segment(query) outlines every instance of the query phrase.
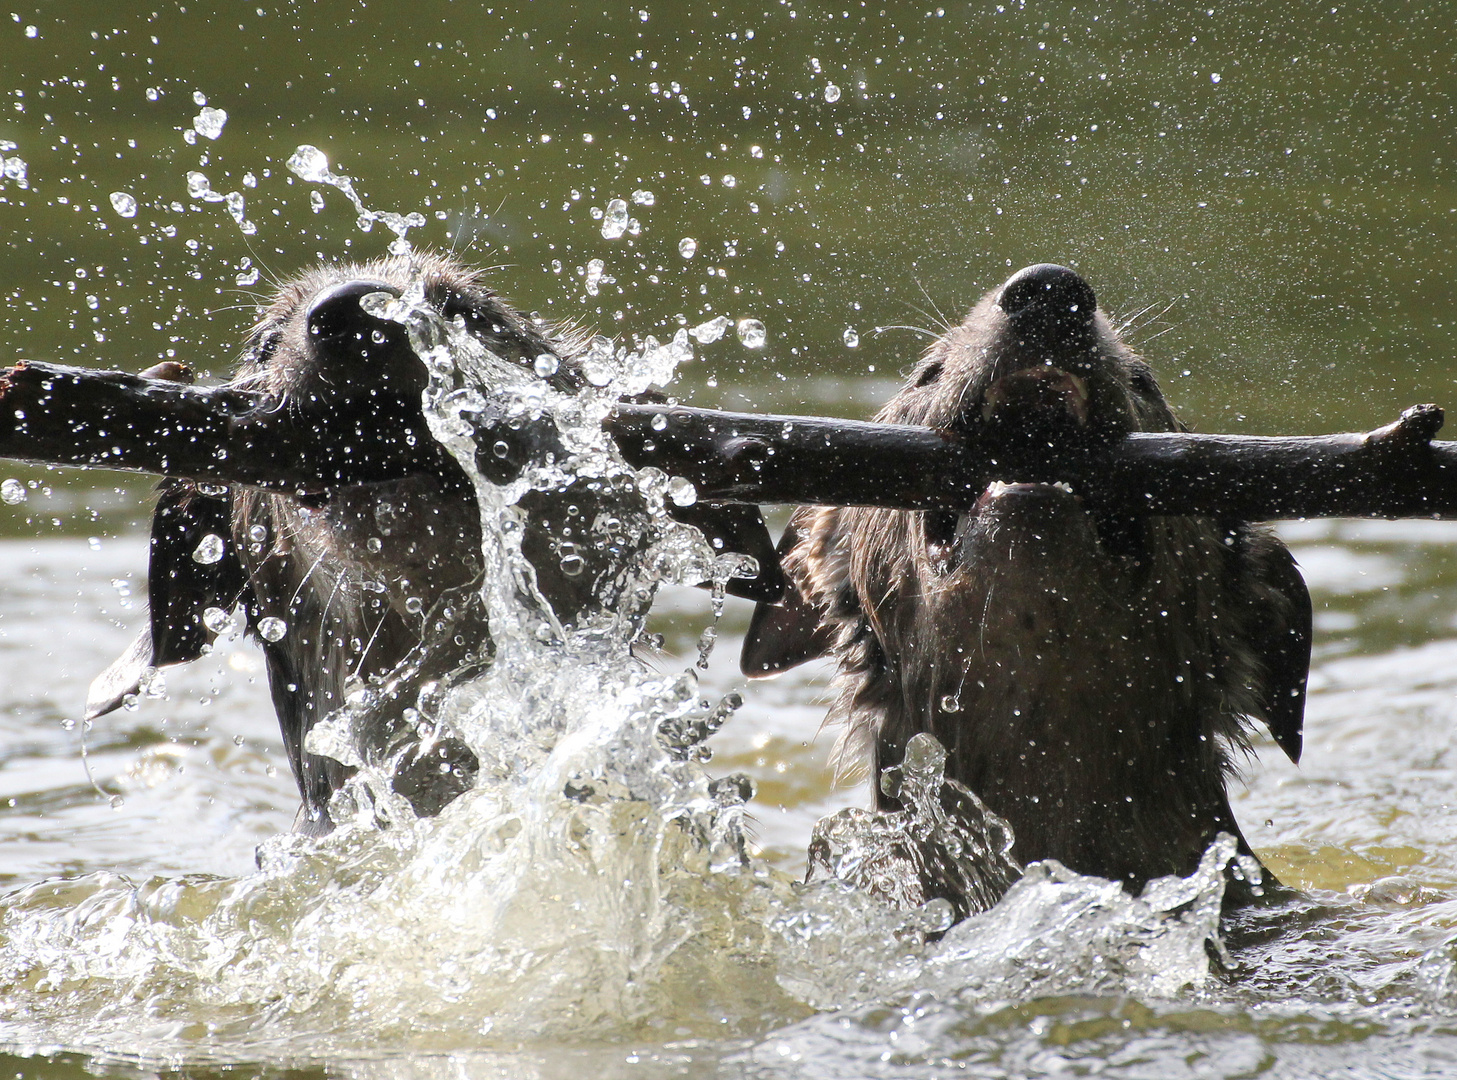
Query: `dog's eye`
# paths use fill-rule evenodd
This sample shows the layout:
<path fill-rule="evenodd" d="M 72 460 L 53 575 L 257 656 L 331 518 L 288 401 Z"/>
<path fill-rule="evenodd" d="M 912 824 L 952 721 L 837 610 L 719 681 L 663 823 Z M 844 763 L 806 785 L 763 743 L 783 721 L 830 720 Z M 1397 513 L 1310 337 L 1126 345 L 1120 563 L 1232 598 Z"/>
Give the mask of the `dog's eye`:
<path fill-rule="evenodd" d="M 920 374 L 915 384 L 918 387 L 924 387 L 934 382 L 940 377 L 943 367 L 942 363 L 938 361 L 927 366 Z"/>
<path fill-rule="evenodd" d="M 452 292 L 447 294 L 442 309 L 443 316 L 448 320 L 452 320 L 457 317 L 464 319 L 468 324 L 476 317 L 477 313 L 473 307 L 464 297 L 457 293 Z"/>
<path fill-rule="evenodd" d="M 1134 364 L 1130 373 L 1131 385 L 1135 392 L 1146 397 L 1156 396 L 1159 392 L 1152 371 L 1145 364 Z"/>
<path fill-rule="evenodd" d="M 257 343 L 246 356 L 244 362 L 261 366 L 267 364 L 277 351 L 282 336 L 281 331 L 274 329 L 264 333 Z"/>

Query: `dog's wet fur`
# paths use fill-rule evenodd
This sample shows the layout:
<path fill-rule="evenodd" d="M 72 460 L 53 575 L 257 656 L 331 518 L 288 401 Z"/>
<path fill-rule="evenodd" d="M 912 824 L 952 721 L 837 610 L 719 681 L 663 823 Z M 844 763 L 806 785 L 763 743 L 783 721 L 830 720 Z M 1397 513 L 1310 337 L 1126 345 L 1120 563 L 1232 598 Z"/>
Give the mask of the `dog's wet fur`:
<path fill-rule="evenodd" d="M 331 830 L 330 799 L 355 770 L 339 761 L 307 752 L 304 741 L 315 725 L 348 702 L 363 715 L 361 755 L 388 770 L 393 788 L 421 815 L 433 815 L 473 783 L 478 761 L 465 743 L 431 724 L 430 704 L 443 680 L 463 677 L 490 664 L 494 649 L 481 598 L 481 524 L 474 489 L 463 468 L 430 436 L 421 401 L 429 377 L 401 325 L 371 316 L 359 302 L 372 293 L 402 295 L 414 275 L 422 275 L 428 303 L 500 359 L 529 370 L 543 354 L 559 361 L 549 381 L 562 392 L 580 389 L 579 344 L 520 315 L 488 288 L 478 273 L 444 256 L 417 256 L 318 268 L 285 283 L 260 314 L 232 383 L 265 396 L 264 413 L 354 448 L 366 477 L 373 464 L 392 479 L 346 483 L 290 492 L 210 488 L 173 478 L 164 482 L 152 526 L 149 573 L 149 625 L 125 654 L 93 683 L 87 715 L 99 716 L 136 694 L 151 670 L 197 659 L 216 637 L 203 618 L 207 609 L 245 609 L 248 629 L 262 644 L 274 706 L 303 802 L 294 827 L 315 836 Z M 521 501 L 528 518 L 522 544 L 540 593 L 564 624 L 605 594 L 632 554 L 630 537 L 592 535 L 593 506 L 607 497 L 574 487 L 570 494 L 531 492 Z M 703 529 L 716 547 L 755 555 L 763 565 L 759 577 L 730 582 L 730 591 L 773 598 L 782 588 L 770 538 L 756 509 L 700 504 L 673 512 Z M 194 555 L 209 534 L 225 540 L 221 559 L 201 562 Z M 568 542 L 581 557 L 570 562 L 562 557 Z M 481 464 L 500 470 L 504 464 L 485 454 Z"/>
<path fill-rule="evenodd" d="M 929 731 L 947 748 L 947 775 L 968 787 L 1012 826 L 1019 861 L 1055 859 L 1073 870 L 1121 881 L 1132 891 L 1156 876 L 1191 873 L 1216 833 L 1231 833 L 1249 853 L 1229 805 L 1225 783 L 1248 746 L 1248 723 L 1262 721 L 1291 760 L 1299 758 L 1311 629 L 1310 596 L 1288 550 L 1265 529 L 1245 522 L 1187 517 L 1118 518 L 1063 485 L 992 483 L 966 513 L 806 507 L 796 511 L 781 546 L 791 588 L 784 602 L 759 605 L 744 647 L 743 669 L 766 676 L 827 653 L 838 660 L 840 693 L 831 715 L 845 725 L 837 754 L 844 765 L 868 769 L 880 809 L 898 808 L 876 785 L 882 769 L 899 763 L 910 736 Z M 1122 341 L 1081 276 L 1063 266 L 1028 266 L 984 297 L 964 321 L 933 344 L 877 420 L 930 426 L 970 439 L 1043 439 L 1071 446 L 1135 431 L 1180 430 L 1148 365 Z M 1230 900 L 1250 896 L 1233 881 Z"/>

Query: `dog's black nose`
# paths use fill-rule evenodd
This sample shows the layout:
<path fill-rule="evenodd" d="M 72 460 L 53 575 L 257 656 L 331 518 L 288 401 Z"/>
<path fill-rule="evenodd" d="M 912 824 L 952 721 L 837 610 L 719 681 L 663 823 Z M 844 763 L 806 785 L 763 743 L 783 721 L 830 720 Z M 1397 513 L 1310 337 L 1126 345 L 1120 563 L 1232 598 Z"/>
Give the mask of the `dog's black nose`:
<path fill-rule="evenodd" d="M 1089 324 L 1096 309 L 1096 297 L 1091 287 L 1073 270 L 1056 264 L 1037 264 L 1020 270 L 1003 284 L 997 303 L 1015 323 L 1030 328 L 1060 326 L 1069 327 Z"/>
<path fill-rule="evenodd" d="M 364 330 L 385 328 L 386 324 L 366 313 L 360 306 L 360 299 L 372 293 L 384 292 L 394 296 L 401 295 L 398 289 L 384 282 L 370 279 L 356 279 L 335 285 L 321 291 L 311 299 L 307 312 L 308 333 L 313 337 L 330 338 L 357 334 Z"/>

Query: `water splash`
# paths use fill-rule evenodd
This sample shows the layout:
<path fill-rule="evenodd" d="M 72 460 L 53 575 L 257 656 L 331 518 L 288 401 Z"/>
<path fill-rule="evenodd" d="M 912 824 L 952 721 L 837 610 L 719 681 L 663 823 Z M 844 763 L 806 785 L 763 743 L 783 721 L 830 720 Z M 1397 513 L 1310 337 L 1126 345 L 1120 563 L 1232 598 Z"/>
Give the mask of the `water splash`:
<path fill-rule="evenodd" d="M 828 878 L 847 882 L 904 909 L 925 908 L 933 929 L 944 930 L 955 920 L 992 908 L 1022 874 L 1022 868 L 1010 854 L 1014 840 L 1010 825 L 990 811 L 974 793 L 944 775 L 946 752 L 933 737 L 921 732 L 908 741 L 902 765 L 885 769 L 881 785 L 885 794 L 905 807 L 885 814 L 848 808 L 817 823 L 810 846 L 810 881 Z"/>
<path fill-rule="evenodd" d="M 298 147 L 286 163 L 287 168 L 301 179 L 311 183 L 325 184 L 337 188 L 350 200 L 357 214 L 357 225 L 363 231 L 369 232 L 376 221 L 381 222 L 395 234 L 396 239 L 389 244 L 390 253 L 398 255 L 409 254 L 413 249 L 407 238 L 408 230 L 425 226 L 426 221 L 422 213 L 414 212 L 404 215 L 392 212 L 370 210 L 355 189 L 353 179 L 347 175 L 334 173 L 330 168 L 327 156 L 315 146 L 304 144 Z M 316 210 L 320 208 L 318 204 L 313 204 Z"/>
<path fill-rule="evenodd" d="M 186 182 L 189 197 L 207 202 L 222 202 L 242 232 L 246 235 L 257 234 L 257 225 L 245 217 L 245 196 L 239 191 L 235 190 L 224 193 L 216 191 L 211 188 L 209 179 L 203 172 L 194 170 L 187 173 Z"/>

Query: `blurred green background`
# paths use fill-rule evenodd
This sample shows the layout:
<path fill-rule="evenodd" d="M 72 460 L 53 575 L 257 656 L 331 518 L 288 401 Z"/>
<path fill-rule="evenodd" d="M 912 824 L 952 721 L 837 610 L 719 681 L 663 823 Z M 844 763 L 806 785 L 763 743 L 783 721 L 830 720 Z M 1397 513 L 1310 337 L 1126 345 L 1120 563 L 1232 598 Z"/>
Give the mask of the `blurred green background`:
<path fill-rule="evenodd" d="M 315 260 L 379 255 L 393 236 L 382 225 L 361 233 L 341 192 L 294 178 L 284 164 L 300 143 L 318 145 L 373 209 L 425 215 L 409 238 L 496 268 L 494 281 L 522 307 L 630 340 L 724 314 L 763 319 L 770 341 L 758 352 L 730 337 L 702 349 L 680 392 L 697 403 L 865 416 L 933 333 L 1016 267 L 1047 259 L 1077 266 L 1151 360 L 1181 413 L 1204 431 L 1322 432 L 1382 423 L 1416 400 L 1453 404 L 1457 192 L 1452 188 L 1454 15 L 1451 6 L 1089 3 L 935 5 L 899 3 L 496 3 L 105 4 L 65 0 L 18 8 L 0 27 L 0 135 L 9 175 L 0 182 L 4 362 L 23 357 L 136 370 L 173 354 L 222 377 L 269 281 Z M 4 465 L 4 475 L 44 481 L 54 493 L 0 514 L 0 531 L 126 529 L 145 484 L 97 474 L 75 479 Z M 593 213 L 625 198 L 641 232 L 606 240 Z M 188 193 L 193 171 L 216 193 L 240 192 L 249 235 L 221 202 Z M 216 140 L 193 130 L 203 101 L 228 115 Z M 592 296 L 583 274 L 599 258 L 605 278 Z M 114 209 L 113 192 L 136 199 L 134 218 Z"/>

